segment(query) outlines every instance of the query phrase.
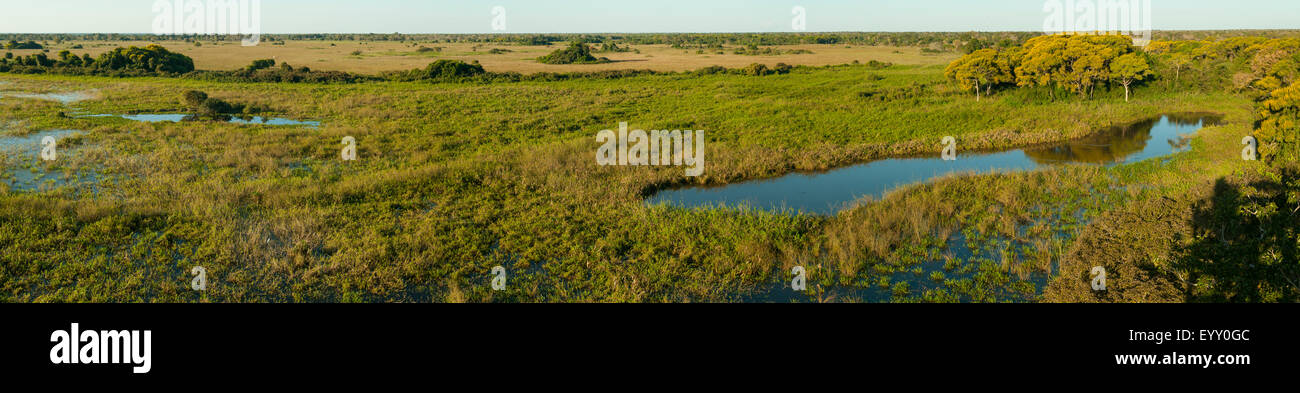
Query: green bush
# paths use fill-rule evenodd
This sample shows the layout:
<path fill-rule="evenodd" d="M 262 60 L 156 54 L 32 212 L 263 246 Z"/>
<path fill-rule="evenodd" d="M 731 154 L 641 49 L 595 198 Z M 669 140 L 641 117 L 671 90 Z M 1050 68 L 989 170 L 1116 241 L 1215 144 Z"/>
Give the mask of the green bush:
<path fill-rule="evenodd" d="M 239 104 L 232 104 L 220 99 L 209 97 L 207 93 L 195 90 L 186 90 L 181 95 L 180 102 L 201 118 L 224 119 L 229 115 L 234 114 L 249 114 L 261 112 L 261 108 Z"/>
<path fill-rule="evenodd" d="M 208 98 L 207 94 L 201 91 L 191 90 L 186 90 L 182 95 L 181 102 L 188 107 L 195 110 L 201 109 L 200 108 Z"/>
<path fill-rule="evenodd" d="M 744 69 L 743 72 L 745 75 L 754 76 L 764 76 L 773 73 L 766 65 L 758 63 L 754 63 Z"/>
<path fill-rule="evenodd" d="M 255 60 L 248 66 L 245 69 L 249 71 L 255 71 L 269 68 L 275 65 L 276 61 L 273 59 L 263 59 L 259 60 Z"/>
<path fill-rule="evenodd" d="M 456 60 L 448 60 L 444 59 L 435 61 L 427 66 L 424 71 L 425 77 L 429 79 L 449 79 L 470 77 L 484 74 L 486 72 L 482 66 L 476 63 L 469 64 Z"/>
<path fill-rule="evenodd" d="M 21 43 L 17 41 L 11 40 L 3 46 L 6 49 L 44 49 L 43 46 L 33 41 L 27 41 Z"/>
<path fill-rule="evenodd" d="M 226 114 L 235 113 L 242 111 L 242 106 L 239 111 L 233 109 L 232 105 L 222 100 L 215 98 L 209 98 L 203 102 L 199 109 L 199 114 L 206 116 L 213 116 L 213 117 Z"/>
<path fill-rule="evenodd" d="M 548 64 L 592 64 L 607 63 L 611 61 L 606 58 L 597 58 L 591 55 L 591 48 L 585 44 L 580 42 L 573 42 L 567 47 L 556 51 L 548 55 L 540 57 L 537 61 Z"/>
<path fill-rule="evenodd" d="M 187 56 L 169 51 L 160 45 L 152 44 L 142 48 L 133 46 L 128 48 L 118 48 L 103 54 L 93 62 L 97 68 L 108 70 L 135 70 L 147 72 L 177 74 L 190 72 L 194 70 L 193 60 Z"/>

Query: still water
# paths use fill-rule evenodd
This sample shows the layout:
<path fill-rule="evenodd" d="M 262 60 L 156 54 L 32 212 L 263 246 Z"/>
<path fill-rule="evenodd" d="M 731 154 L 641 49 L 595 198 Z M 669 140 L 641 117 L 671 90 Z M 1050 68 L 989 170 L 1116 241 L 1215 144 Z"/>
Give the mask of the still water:
<path fill-rule="evenodd" d="M 223 121 L 235 124 L 253 124 L 279 126 L 305 126 L 314 128 L 320 126 L 321 122 L 317 121 L 302 121 L 283 118 L 266 118 L 258 116 L 245 117 L 231 116 L 223 117 Z M 160 122 L 172 122 L 197 121 L 200 119 L 194 115 L 184 114 L 131 114 L 125 115 L 103 114 L 87 115 L 81 117 L 119 117 L 130 120 L 135 121 L 155 123 Z"/>
<path fill-rule="evenodd" d="M 83 177 L 81 174 L 65 174 L 60 171 L 48 171 L 40 162 L 38 158 L 43 147 L 41 141 L 46 137 L 54 137 L 57 141 L 82 131 L 75 130 L 49 130 L 22 136 L 6 136 L 0 133 L 0 156 L 6 159 L 0 161 L 0 183 L 8 186 L 11 190 L 22 191 L 38 190 L 45 186 L 56 188 L 68 184 Z M 57 150 L 57 155 L 65 160 L 75 152 L 75 148 L 63 148 Z M 37 165 L 25 165 L 25 163 L 37 163 Z"/>
<path fill-rule="evenodd" d="M 1110 128 L 1091 137 L 1051 146 L 978 153 L 960 154 L 955 161 L 946 161 L 937 156 L 878 160 L 819 173 L 796 173 L 776 178 L 711 187 L 693 187 L 661 191 L 648 199 L 651 204 L 666 203 L 683 207 L 742 206 L 771 211 L 799 211 L 816 214 L 832 214 L 866 195 L 879 199 L 896 188 L 956 173 L 986 173 L 998 171 L 1027 171 L 1053 165 L 1070 164 L 1119 165 L 1170 155 L 1190 148 L 1187 137 L 1203 127 L 1217 123 L 1218 116 L 1206 114 L 1167 115 L 1125 126 Z"/>

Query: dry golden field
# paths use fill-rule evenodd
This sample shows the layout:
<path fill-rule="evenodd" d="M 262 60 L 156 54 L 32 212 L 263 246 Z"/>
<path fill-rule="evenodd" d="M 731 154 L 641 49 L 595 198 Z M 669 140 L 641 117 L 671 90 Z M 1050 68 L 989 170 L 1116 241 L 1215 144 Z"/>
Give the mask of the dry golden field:
<path fill-rule="evenodd" d="M 243 47 L 237 42 L 202 42 L 200 46 L 182 41 L 158 43 L 193 58 L 199 70 L 229 70 L 244 67 L 254 60 L 271 58 L 296 67 L 306 66 L 318 71 L 342 71 L 366 74 L 421 68 L 438 59 L 451 59 L 469 62 L 477 59 L 488 71 L 520 73 L 594 71 L 625 69 L 647 69 L 659 71 L 687 71 L 718 65 L 730 68 L 743 67 L 753 63 L 804 65 L 831 65 L 874 60 L 899 64 L 945 64 L 957 58 L 958 53 L 922 54 L 919 47 L 902 47 L 850 45 L 795 45 L 770 47 L 782 51 L 806 49 L 812 54 L 784 54 L 776 56 L 740 55 L 732 53 L 741 46 L 728 46 L 718 54 L 718 49 L 707 49 L 701 54 L 698 49 L 674 49 L 667 45 L 634 45 L 630 47 L 641 52 L 597 52 L 595 56 L 611 58 L 612 63 L 583 65 L 551 65 L 539 63 L 535 59 L 562 47 L 559 43 L 551 46 L 524 46 L 505 44 L 410 42 L 308 41 L 289 41 L 279 45 L 266 42 L 254 47 Z M 153 43 L 142 41 L 90 42 L 50 43 L 47 47 L 51 56 L 65 49 L 79 55 L 85 53 L 94 56 L 117 47 L 142 46 Z M 9 50 L 16 55 L 31 55 L 40 50 Z M 511 51 L 498 54 L 489 53 L 493 48 Z M 436 50 L 419 52 L 420 46 Z M 71 49 L 76 45 L 82 45 L 83 49 Z"/>

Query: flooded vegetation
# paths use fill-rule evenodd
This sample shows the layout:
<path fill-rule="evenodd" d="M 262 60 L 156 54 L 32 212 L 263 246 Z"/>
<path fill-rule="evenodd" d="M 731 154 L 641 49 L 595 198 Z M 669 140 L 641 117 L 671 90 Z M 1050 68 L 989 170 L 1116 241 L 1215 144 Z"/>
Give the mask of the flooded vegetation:
<path fill-rule="evenodd" d="M 7 186 L 10 191 L 40 191 L 56 189 L 61 187 L 96 182 L 96 175 L 92 173 L 85 173 L 51 163 L 42 162 L 40 158 L 46 138 L 62 139 L 80 134 L 83 131 L 69 130 L 50 130 L 22 136 L 5 136 L 0 133 L 0 162 L 5 170 L 0 171 L 0 184 Z M 65 148 L 57 151 L 65 160 L 75 155 L 75 148 Z"/>
<path fill-rule="evenodd" d="M 74 92 L 52 93 L 32 93 L 5 91 L 0 91 L 0 98 L 8 97 L 30 99 L 35 99 L 59 102 L 63 104 L 68 104 L 89 99 L 93 96 L 88 92 Z"/>
<path fill-rule="evenodd" d="M 889 56 L 801 63 L 744 54 L 746 64 L 692 67 L 707 56 L 742 48 L 705 33 L 683 37 L 685 49 L 666 50 L 606 37 L 665 62 L 694 58 L 671 72 L 622 69 L 628 52 L 605 52 L 613 62 L 598 64 L 543 64 L 535 59 L 552 50 L 522 48 L 512 55 L 548 72 L 518 75 L 491 63 L 430 58 L 364 78 L 312 79 L 327 72 L 263 60 L 248 68 L 214 72 L 112 68 L 113 62 L 45 58 L 28 51 L 10 60 L 0 88 L 0 221 L 5 223 L 0 259 L 11 274 L 1 281 L 0 301 L 104 301 L 247 302 L 310 301 L 469 302 L 796 302 L 1289 301 L 1300 294 L 1288 281 L 1293 258 L 1295 181 L 1280 162 L 1294 108 L 1288 74 L 1257 64 L 1292 55 L 1286 38 L 1265 38 L 1156 42 L 1143 49 L 1113 38 L 1029 35 L 984 48 L 854 49 L 839 44 L 797 44 L 803 35 L 779 36 L 810 59 L 833 53 L 885 53 Z M 681 167 L 598 165 L 596 134 L 624 123 L 634 130 L 705 130 L 703 173 L 689 177 Z M 1112 290 L 1099 296 L 1089 288 L 1089 271 L 1100 264 L 1111 274 Z M 187 289 L 189 268 L 205 266 L 213 283 L 203 294 Z M 1052 64 L 1108 64 L 1125 65 L 1105 73 L 1073 74 Z M 43 138 L 58 140 L 59 160 L 40 159 Z M 1089 62 L 1025 62 L 1020 52 L 1038 60 L 1100 54 Z M 1242 140 L 1256 137 L 1259 160 L 1243 160 Z M 509 272 L 509 288 L 495 291 L 488 283 L 500 271 Z M 940 158 L 946 136 L 956 138 L 955 161 Z M 186 52 L 143 49 L 181 61 Z M 1269 276 L 1231 267 L 1254 265 Z M 808 288 L 793 289 L 797 271 Z"/>
<path fill-rule="evenodd" d="M 275 126 L 303 126 L 315 128 L 322 124 L 318 121 L 303 121 L 281 118 L 266 118 L 259 116 L 245 116 L 225 115 L 215 120 L 236 124 L 264 125 Z M 209 120 L 193 114 L 134 114 L 124 115 L 102 114 L 93 115 L 82 115 L 82 117 L 117 117 L 134 121 L 155 123 L 156 122 L 171 122 L 176 123 Z"/>

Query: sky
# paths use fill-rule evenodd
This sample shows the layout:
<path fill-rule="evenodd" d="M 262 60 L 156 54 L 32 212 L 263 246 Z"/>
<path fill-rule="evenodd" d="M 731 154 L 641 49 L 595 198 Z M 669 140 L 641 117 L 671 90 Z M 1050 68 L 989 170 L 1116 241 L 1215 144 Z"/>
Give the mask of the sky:
<path fill-rule="evenodd" d="M 261 0 L 261 33 L 584 33 L 699 32 L 794 32 L 794 7 L 804 8 L 807 31 L 1042 31 L 1046 17 L 1045 4 L 1050 1 L 1082 2 L 1095 0 L 592 0 Z M 209 4 L 220 0 L 4 0 L 0 8 L 0 33 L 151 33 L 158 15 L 153 10 L 156 1 Z M 1147 0 L 1152 3 L 1151 22 L 1154 30 L 1253 29 L 1300 29 L 1300 0 Z M 494 8 L 504 8 L 504 30 L 493 30 Z"/>

